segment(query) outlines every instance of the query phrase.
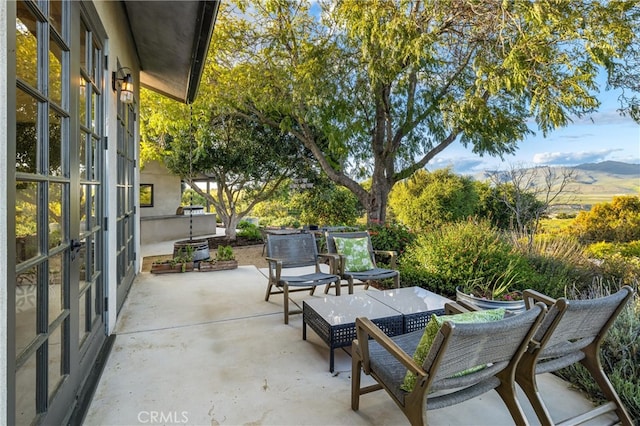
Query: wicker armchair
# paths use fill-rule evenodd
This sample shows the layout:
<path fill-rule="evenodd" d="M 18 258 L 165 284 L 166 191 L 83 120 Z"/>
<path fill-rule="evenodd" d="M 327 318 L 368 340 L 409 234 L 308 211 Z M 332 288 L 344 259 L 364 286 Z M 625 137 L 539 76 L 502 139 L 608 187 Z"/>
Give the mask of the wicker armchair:
<path fill-rule="evenodd" d="M 543 304 L 538 304 L 528 311 L 499 321 L 473 324 L 455 324 L 447 320 L 440 329 L 423 364 L 419 366 L 411 356 L 423 334 L 422 330 L 389 338 L 367 318 L 357 318 L 356 323 L 357 340 L 352 343 L 352 410 L 358 410 L 360 396 L 373 391 L 384 389 L 403 412 L 412 425 L 426 425 L 428 410 L 453 405 L 495 389 L 503 400 L 516 424 L 527 424 L 526 418 L 515 394 L 514 376 L 517 363 L 527 347 L 546 310 Z M 407 370 L 417 374 L 417 381 L 414 390 L 408 393 L 400 388 Z M 378 383 L 361 389 L 361 371 L 373 377 Z M 471 367 L 487 364 L 486 368 L 458 377 L 453 376 Z M 439 391 L 434 395 L 428 395 L 433 391 Z"/>
<path fill-rule="evenodd" d="M 396 288 L 400 288 L 400 276 L 399 271 L 395 269 L 397 253 L 393 251 L 388 251 L 374 250 L 368 232 L 364 231 L 358 231 L 354 232 L 326 232 L 326 241 L 328 253 L 338 255 L 338 250 L 334 238 L 367 238 L 369 250 L 373 266 L 373 269 L 355 272 L 346 269 L 344 256 L 339 256 L 338 269 L 338 273 L 342 279 L 347 280 L 349 287 L 349 294 L 353 292 L 354 279 L 360 281 L 367 289 L 370 281 L 374 281 L 392 278 L 394 279 L 394 284 Z M 389 256 L 391 269 L 380 268 L 376 266 L 375 254 Z"/>
<path fill-rule="evenodd" d="M 268 280 L 265 301 L 269 301 L 271 294 L 283 294 L 284 300 L 284 323 L 288 324 L 290 314 L 301 313 L 301 308 L 295 301 L 290 299 L 290 292 L 309 291 L 311 296 L 318 285 L 326 285 L 326 292 L 333 283 L 336 289 L 336 295 L 340 295 L 340 276 L 330 273 L 322 272 L 320 259 L 329 259 L 329 272 L 336 270 L 336 256 L 325 254 L 319 256 L 314 235 L 304 233 L 288 235 L 268 235 L 266 242 L 268 270 L 267 274 Z M 289 304 L 290 300 L 299 308 L 295 310 L 289 310 Z"/>
<path fill-rule="evenodd" d="M 544 404 L 536 383 L 536 374 L 555 371 L 561 368 L 580 362 L 592 376 L 608 402 L 588 412 L 564 421 L 563 424 L 580 424 L 603 414 L 615 411 L 621 424 L 631 426 L 633 422 L 602 368 L 599 353 L 601 344 L 608 330 L 633 294 L 631 287 L 626 286 L 614 294 L 600 298 L 584 300 L 567 300 L 563 298 L 555 300 L 533 290 L 525 290 L 524 296 L 527 307 L 542 301 L 550 308 L 534 338 L 534 342 L 522 357 L 516 372 L 516 382 L 521 386 L 532 405 L 542 425 L 551 425 L 555 424 Z"/>

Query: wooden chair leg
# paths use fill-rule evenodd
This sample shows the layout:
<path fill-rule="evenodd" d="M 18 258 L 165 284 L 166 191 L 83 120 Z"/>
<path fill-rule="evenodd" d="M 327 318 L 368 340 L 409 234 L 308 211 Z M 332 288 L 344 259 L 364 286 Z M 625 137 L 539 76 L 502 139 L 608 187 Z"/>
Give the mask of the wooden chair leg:
<path fill-rule="evenodd" d="M 516 392 L 515 385 L 503 381 L 496 389 L 499 395 L 502 399 L 511 415 L 516 425 L 528 425 L 529 423 L 525 415 L 519 402 L 516 397 Z"/>
<path fill-rule="evenodd" d="M 284 324 L 288 324 L 289 322 L 289 293 L 288 284 L 284 284 L 283 292 L 284 298 Z"/>
<path fill-rule="evenodd" d="M 518 366 L 516 376 L 516 381 L 523 391 L 533 408 L 538 419 L 543 426 L 552 426 L 554 423 L 549 412 L 543 402 L 539 391 L 538 390 L 535 375 L 535 363 L 533 364 L 523 359 Z"/>
<path fill-rule="evenodd" d="M 394 277 L 394 283 L 396 288 L 400 288 L 400 274 L 398 273 L 399 274 Z"/>
<path fill-rule="evenodd" d="M 271 293 L 273 285 L 271 281 L 269 281 L 268 284 L 265 297 L 265 301 L 269 301 L 269 300 Z"/>
<path fill-rule="evenodd" d="M 360 388 L 361 384 L 362 362 L 357 350 L 352 348 L 352 377 L 351 382 L 352 386 L 351 395 L 351 406 L 352 410 L 357 411 L 359 410 Z"/>
<path fill-rule="evenodd" d="M 628 426 L 633 425 L 633 422 L 617 393 L 613 387 L 610 381 L 604 372 L 598 358 L 598 353 L 592 345 L 584 349 L 586 356 L 581 362 L 585 368 L 589 371 L 607 400 L 613 402 L 616 406 L 615 411 L 619 420 L 623 425 Z"/>

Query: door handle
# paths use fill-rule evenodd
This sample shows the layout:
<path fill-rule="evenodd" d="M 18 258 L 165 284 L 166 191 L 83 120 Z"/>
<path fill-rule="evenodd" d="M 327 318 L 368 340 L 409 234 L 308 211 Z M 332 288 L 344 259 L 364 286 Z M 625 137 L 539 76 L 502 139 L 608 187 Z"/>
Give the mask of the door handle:
<path fill-rule="evenodd" d="M 72 262 L 75 258 L 75 257 L 80 250 L 83 246 L 84 244 L 78 240 L 74 240 L 72 239 L 70 244 L 71 254 L 71 258 Z"/>

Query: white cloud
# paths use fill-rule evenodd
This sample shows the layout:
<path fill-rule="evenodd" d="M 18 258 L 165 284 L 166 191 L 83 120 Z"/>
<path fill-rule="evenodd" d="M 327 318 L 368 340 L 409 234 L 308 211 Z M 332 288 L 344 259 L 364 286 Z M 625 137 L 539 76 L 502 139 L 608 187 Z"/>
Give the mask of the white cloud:
<path fill-rule="evenodd" d="M 575 165 L 583 163 L 603 162 L 611 153 L 618 151 L 623 151 L 620 149 L 609 149 L 607 150 L 581 152 L 547 152 L 534 154 L 533 161 L 535 164 L 548 165 Z"/>
<path fill-rule="evenodd" d="M 485 161 L 479 157 L 473 158 L 474 157 L 460 158 L 435 157 L 427 166 L 428 169 L 439 169 L 448 167 L 452 167 L 454 172 L 458 174 L 473 174 L 484 169 Z"/>

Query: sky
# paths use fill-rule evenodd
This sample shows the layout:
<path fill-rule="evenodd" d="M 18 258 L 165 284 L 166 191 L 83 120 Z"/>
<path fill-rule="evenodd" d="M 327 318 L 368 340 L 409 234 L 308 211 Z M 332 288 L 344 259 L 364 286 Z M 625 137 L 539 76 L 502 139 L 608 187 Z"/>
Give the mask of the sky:
<path fill-rule="evenodd" d="M 530 167 L 546 165 L 553 166 L 573 166 L 586 163 L 596 163 L 604 161 L 617 161 L 639 165 L 640 172 L 640 125 L 628 117 L 622 117 L 617 110 L 619 106 L 618 98 L 620 91 L 608 91 L 602 90 L 599 95 L 601 106 L 597 112 L 581 118 L 574 117 L 573 122 L 565 127 L 552 131 L 545 137 L 535 127 L 535 122 L 531 123 L 530 128 L 537 134 L 528 136 L 519 144 L 515 155 L 505 155 L 504 161 L 497 157 L 479 156 L 464 148 L 459 142 L 455 142 L 432 160 L 427 166 L 429 170 L 452 166 L 455 173 L 462 174 L 473 174 L 488 170 L 505 170 L 513 165 Z"/>

